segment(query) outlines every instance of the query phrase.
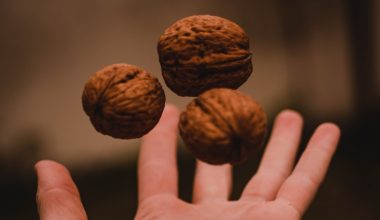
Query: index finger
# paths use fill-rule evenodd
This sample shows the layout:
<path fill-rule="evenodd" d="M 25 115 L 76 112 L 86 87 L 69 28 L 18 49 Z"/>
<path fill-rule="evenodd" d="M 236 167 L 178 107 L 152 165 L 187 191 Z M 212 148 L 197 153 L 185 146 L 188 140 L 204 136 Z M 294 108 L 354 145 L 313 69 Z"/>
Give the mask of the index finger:
<path fill-rule="evenodd" d="M 176 159 L 176 153 L 177 131 L 179 116 L 179 110 L 173 105 L 166 105 L 164 111 L 160 120 L 156 127 L 143 138 L 140 150 L 140 153 L 138 165 L 138 174 L 139 202 L 140 202 L 149 197 L 160 194 L 169 194 L 175 196 L 177 195 L 177 179 L 178 177 Z"/>

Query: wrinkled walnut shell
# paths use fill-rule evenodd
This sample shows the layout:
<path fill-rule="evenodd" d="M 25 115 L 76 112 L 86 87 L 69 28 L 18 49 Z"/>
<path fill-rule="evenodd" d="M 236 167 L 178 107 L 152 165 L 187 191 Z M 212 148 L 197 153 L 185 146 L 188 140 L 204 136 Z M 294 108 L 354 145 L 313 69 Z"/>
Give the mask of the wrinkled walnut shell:
<path fill-rule="evenodd" d="M 164 92 L 158 80 L 143 69 L 127 64 L 113 64 L 102 69 L 94 74 L 85 85 L 82 98 L 83 109 L 89 117 L 96 130 L 102 134 L 109 135 L 115 138 L 128 139 L 141 137 L 152 129 L 158 122 L 164 109 L 165 101 L 165 97 Z"/>
<path fill-rule="evenodd" d="M 238 91 L 224 88 L 217 88 L 205 92 L 188 104 L 186 111 L 182 112 L 180 117 L 179 128 L 180 134 L 185 144 L 195 157 L 210 164 L 225 164 L 223 163 L 237 164 L 246 160 L 250 152 L 261 147 L 265 137 L 267 120 L 265 112 L 262 109 L 255 101 L 248 96 Z"/>
<path fill-rule="evenodd" d="M 223 87 L 236 89 L 248 79 L 252 71 L 251 53 L 249 49 L 249 38 L 243 29 L 235 23 L 226 19 L 220 17 L 208 15 L 196 15 L 181 19 L 166 29 L 159 39 L 157 48 L 163 77 L 168 87 L 177 94 L 181 96 L 196 96 L 207 90 L 212 88 Z"/>

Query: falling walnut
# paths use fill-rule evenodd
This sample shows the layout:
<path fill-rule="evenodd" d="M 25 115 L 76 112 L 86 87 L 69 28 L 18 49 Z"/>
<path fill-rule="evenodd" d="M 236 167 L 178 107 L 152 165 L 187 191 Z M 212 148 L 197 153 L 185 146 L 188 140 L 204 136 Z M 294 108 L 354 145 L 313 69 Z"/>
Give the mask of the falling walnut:
<path fill-rule="evenodd" d="M 165 97 L 164 92 L 158 80 L 143 69 L 127 64 L 113 64 L 102 69 L 94 74 L 88 81 L 85 86 L 82 97 L 82 102 L 84 110 L 89 117 L 93 125 L 98 132 L 117 138 L 127 139 L 140 137 L 149 132 L 158 122 L 164 109 L 165 101 Z"/>
<path fill-rule="evenodd" d="M 179 125 L 180 134 L 187 147 L 198 159 L 211 164 L 225 164 L 223 163 L 237 164 L 246 160 L 250 152 L 261 147 L 264 140 L 266 131 L 266 115 L 261 106 L 248 96 L 238 91 L 225 88 L 215 88 L 205 92 L 188 104 L 186 111 L 181 113 Z"/>
<path fill-rule="evenodd" d="M 168 28 L 165 31 L 160 37 L 157 48 L 163 76 L 168 87 L 177 94 L 181 96 L 196 96 L 207 90 L 212 88 L 223 87 L 235 89 L 244 83 L 249 77 L 252 71 L 251 53 L 249 49 L 249 38 L 243 29 L 235 23 L 226 19 L 220 17 L 208 15 L 196 15 L 184 18 L 176 22 Z"/>

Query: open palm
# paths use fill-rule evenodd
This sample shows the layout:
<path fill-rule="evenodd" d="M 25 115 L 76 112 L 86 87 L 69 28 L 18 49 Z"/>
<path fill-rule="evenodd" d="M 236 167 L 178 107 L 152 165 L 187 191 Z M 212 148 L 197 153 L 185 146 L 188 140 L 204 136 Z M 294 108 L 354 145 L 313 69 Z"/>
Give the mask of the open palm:
<path fill-rule="evenodd" d="M 239 200 L 233 201 L 228 200 L 231 187 L 231 165 L 213 166 L 197 161 L 192 204 L 178 199 L 178 175 L 176 157 L 177 127 L 179 115 L 178 110 L 173 106 L 167 105 L 159 124 L 148 134 L 143 138 L 138 167 L 139 205 L 135 220 L 162 219 L 168 220 L 173 219 L 225 219 L 229 220 L 238 219 L 272 220 L 284 219 L 295 220 L 301 218 L 314 196 L 320 184 L 323 180 L 338 142 L 340 131 L 334 124 L 326 123 L 319 126 L 311 138 L 298 163 L 294 166 L 295 159 L 302 131 L 302 118 L 298 113 L 288 110 L 281 112 L 276 119 L 270 139 L 257 172 L 247 184 Z M 81 203 L 79 193 L 66 168 L 59 164 L 51 161 L 42 161 L 36 164 L 38 179 L 37 201 L 41 220 L 79 219 L 88 219 Z"/>

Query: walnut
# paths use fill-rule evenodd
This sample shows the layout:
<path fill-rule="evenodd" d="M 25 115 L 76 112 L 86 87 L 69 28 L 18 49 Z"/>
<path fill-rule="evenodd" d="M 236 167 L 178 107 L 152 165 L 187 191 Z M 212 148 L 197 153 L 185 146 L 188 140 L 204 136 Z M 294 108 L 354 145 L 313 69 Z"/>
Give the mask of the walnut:
<path fill-rule="evenodd" d="M 127 139 L 140 137 L 147 133 L 156 125 L 160 118 L 164 108 L 165 102 L 165 97 L 164 92 L 158 80 L 154 77 L 144 70 L 132 65 L 126 64 L 113 64 L 102 69 L 94 74 L 85 85 L 82 98 L 83 109 L 89 117 L 93 125 L 98 132 L 117 138 Z"/>
<path fill-rule="evenodd" d="M 168 27 L 160 37 L 157 48 L 163 76 L 168 87 L 178 95 L 183 96 L 196 96 L 211 88 L 223 87 L 236 89 L 248 79 L 252 71 L 251 53 L 249 49 L 249 38 L 242 28 L 235 23 L 226 19 L 220 17 L 208 15 L 196 15 L 181 19 Z"/>
<path fill-rule="evenodd" d="M 250 152 L 260 148 L 265 138 L 267 120 L 266 115 L 261 106 L 248 96 L 238 91 L 225 88 L 214 88 L 203 93 L 188 104 L 186 111 L 182 112 L 180 117 L 179 128 L 180 134 L 185 144 L 195 157 L 205 162 L 212 164 L 225 164 L 223 163 L 237 164 L 246 160 Z"/>

